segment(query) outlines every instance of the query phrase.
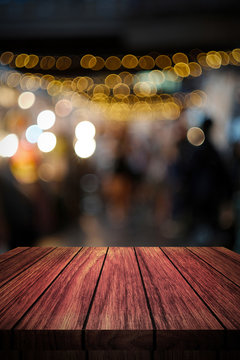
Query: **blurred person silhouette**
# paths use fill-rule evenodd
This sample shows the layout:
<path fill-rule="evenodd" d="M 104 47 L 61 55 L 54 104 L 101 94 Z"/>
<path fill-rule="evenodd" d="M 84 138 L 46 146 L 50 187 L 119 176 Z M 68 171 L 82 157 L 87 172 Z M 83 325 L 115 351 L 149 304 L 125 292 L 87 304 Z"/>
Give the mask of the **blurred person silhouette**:
<path fill-rule="evenodd" d="M 229 245 L 231 241 L 229 233 L 225 231 L 230 225 L 228 213 L 229 203 L 231 203 L 232 193 L 232 183 L 230 174 L 221 156 L 211 141 L 211 131 L 213 126 L 213 122 L 210 118 L 206 118 L 202 125 L 202 129 L 205 135 L 205 141 L 199 146 L 195 146 L 189 143 L 186 137 L 178 144 L 179 153 L 176 165 L 177 169 L 176 176 L 178 176 L 179 188 L 177 196 L 177 212 L 183 212 L 187 226 L 187 232 L 194 245 L 212 245 L 215 241 L 219 244 Z"/>
<path fill-rule="evenodd" d="M 31 246 L 33 245 L 37 235 L 34 226 L 34 209 L 30 199 L 26 196 L 19 190 L 17 186 L 11 178 L 8 169 L 2 169 L 0 179 L 0 206 L 1 210 L 0 217 L 0 223 L 4 224 L 4 232 L 1 234 L 2 236 L 1 242 L 3 243 L 2 247 L 6 250 L 19 246 Z M 3 176 L 3 172 L 5 173 Z"/>

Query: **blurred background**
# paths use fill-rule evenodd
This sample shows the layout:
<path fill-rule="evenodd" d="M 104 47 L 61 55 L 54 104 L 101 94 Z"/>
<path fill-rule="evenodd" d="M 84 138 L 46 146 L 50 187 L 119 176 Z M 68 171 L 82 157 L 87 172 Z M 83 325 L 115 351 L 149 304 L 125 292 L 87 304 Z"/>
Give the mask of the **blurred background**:
<path fill-rule="evenodd" d="M 234 0 L 204 0 L 192 2 L 188 0 L 166 2 L 154 0 L 80 0 L 37 1 L 31 0 L 0 0 L 0 252 L 19 246 L 225 246 L 240 253 L 240 39 L 238 2 Z"/>

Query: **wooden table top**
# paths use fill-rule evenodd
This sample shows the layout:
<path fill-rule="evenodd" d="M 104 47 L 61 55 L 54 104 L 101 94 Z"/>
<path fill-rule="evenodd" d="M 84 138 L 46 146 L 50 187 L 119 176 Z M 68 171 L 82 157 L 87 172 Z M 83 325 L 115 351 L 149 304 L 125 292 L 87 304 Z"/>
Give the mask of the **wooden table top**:
<path fill-rule="evenodd" d="M 65 349 L 69 350 L 116 349 L 145 349 L 149 350 L 179 348 L 200 349 L 213 349 L 218 348 L 235 349 L 240 347 L 240 255 L 222 247 L 209 248 L 203 247 L 184 248 L 180 247 L 112 247 L 108 248 L 94 247 L 77 248 L 73 247 L 44 248 L 34 247 L 18 247 L 0 256 L 0 349 Z"/>

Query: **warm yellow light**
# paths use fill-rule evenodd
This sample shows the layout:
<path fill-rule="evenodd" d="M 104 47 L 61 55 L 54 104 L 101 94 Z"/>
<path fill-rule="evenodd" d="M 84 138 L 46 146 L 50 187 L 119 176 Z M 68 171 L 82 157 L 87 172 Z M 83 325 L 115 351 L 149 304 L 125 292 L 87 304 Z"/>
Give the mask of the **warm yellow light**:
<path fill-rule="evenodd" d="M 203 67 L 208 67 L 208 65 L 206 61 L 206 56 L 208 56 L 204 53 L 201 53 L 197 55 L 197 60 L 199 64 Z"/>
<path fill-rule="evenodd" d="M 237 48 L 232 51 L 232 55 L 237 62 L 240 62 L 240 49 L 238 48 Z"/>
<path fill-rule="evenodd" d="M 118 84 L 122 82 L 122 80 L 120 76 L 116 74 L 112 74 L 108 75 L 105 79 L 105 83 L 109 88 L 113 88 Z"/>
<path fill-rule="evenodd" d="M 14 54 L 11 52 L 7 52 L 9 51 L 2 53 L 0 59 L 0 63 L 3 65 L 7 65 L 11 63 L 14 57 Z"/>
<path fill-rule="evenodd" d="M 91 68 L 95 66 L 97 62 L 96 57 L 90 54 L 87 54 L 83 56 L 80 61 L 80 65 L 84 68 L 87 69 Z"/>
<path fill-rule="evenodd" d="M 110 93 L 110 89 L 107 85 L 103 84 L 99 84 L 95 86 L 93 91 L 93 95 L 100 94 L 104 94 L 108 96 Z"/>
<path fill-rule="evenodd" d="M 16 57 L 15 62 L 16 67 L 22 68 L 23 67 L 24 67 L 26 62 L 28 61 L 29 57 L 27 54 L 20 54 Z"/>
<path fill-rule="evenodd" d="M 127 55 L 125 55 L 122 59 L 122 64 L 125 68 L 132 69 L 136 67 L 137 67 L 138 63 L 138 60 L 136 56 L 129 54 Z"/>
<path fill-rule="evenodd" d="M 121 61 L 118 57 L 114 56 L 111 56 L 107 58 L 105 62 L 105 67 L 108 69 L 113 71 L 114 70 L 118 70 L 121 66 Z"/>
<path fill-rule="evenodd" d="M 147 55 L 148 56 L 142 56 L 139 60 L 139 65 L 142 69 L 149 70 L 153 68 L 154 68 L 155 64 L 155 63 L 152 57 Z"/>
<path fill-rule="evenodd" d="M 172 62 L 169 56 L 165 55 L 159 55 L 155 60 L 156 65 L 160 68 L 163 69 L 167 67 L 171 66 Z"/>
<path fill-rule="evenodd" d="M 187 133 L 187 138 L 190 143 L 195 146 L 199 146 L 202 145 L 205 139 L 205 137 L 204 133 L 201 128 L 195 127 L 193 127 L 189 129 Z"/>
<path fill-rule="evenodd" d="M 50 82 L 47 86 L 47 91 L 50 96 L 56 96 L 60 94 L 62 90 L 62 85 L 61 81 L 57 80 L 54 80 Z"/>
<path fill-rule="evenodd" d="M 52 56 L 45 56 L 41 59 L 40 64 L 41 69 L 46 70 L 48 70 L 52 68 L 55 64 L 55 58 Z"/>
<path fill-rule="evenodd" d="M 177 63 L 174 67 L 174 70 L 177 75 L 181 77 L 186 77 L 190 75 L 190 70 L 188 64 L 181 62 Z"/>
<path fill-rule="evenodd" d="M 225 66 L 229 64 L 229 56 L 226 52 L 222 51 L 219 51 L 220 57 L 221 55 L 222 65 Z"/>
<path fill-rule="evenodd" d="M 113 95 L 117 98 L 122 99 L 130 94 L 130 90 L 128 86 L 126 84 L 122 84 L 122 83 L 120 84 L 116 84 L 118 85 L 114 86 L 113 91 Z"/>
<path fill-rule="evenodd" d="M 58 58 L 56 62 L 56 67 L 57 69 L 62 71 L 67 69 L 71 67 L 72 62 L 71 58 L 66 56 L 62 56 Z"/>
<path fill-rule="evenodd" d="M 28 109 L 32 107 L 35 101 L 35 95 L 31 92 L 23 92 L 18 98 L 18 104 L 20 108 L 24 109 Z"/>
<path fill-rule="evenodd" d="M 206 61 L 209 67 L 217 69 L 218 68 L 220 68 L 222 61 L 221 55 L 217 52 L 215 51 L 212 51 L 208 52 L 206 57 Z"/>
<path fill-rule="evenodd" d="M 97 71 L 103 69 L 104 65 L 105 67 L 105 62 L 103 58 L 98 56 L 96 56 L 96 62 L 94 66 L 92 66 L 91 60 L 90 63 L 91 69 Z"/>
<path fill-rule="evenodd" d="M 188 65 L 190 70 L 190 75 L 194 77 L 197 77 L 201 75 L 202 73 L 202 69 L 200 65 L 198 63 L 194 62 L 190 62 Z"/>
<path fill-rule="evenodd" d="M 188 57 L 183 53 L 179 53 L 181 52 L 174 54 L 172 58 L 174 63 L 175 64 L 179 63 L 183 63 L 188 64 Z"/>
<path fill-rule="evenodd" d="M 28 69 L 33 68 L 37 65 L 39 61 L 39 57 L 33 54 L 32 54 L 28 56 L 29 57 L 25 59 L 24 66 Z"/>

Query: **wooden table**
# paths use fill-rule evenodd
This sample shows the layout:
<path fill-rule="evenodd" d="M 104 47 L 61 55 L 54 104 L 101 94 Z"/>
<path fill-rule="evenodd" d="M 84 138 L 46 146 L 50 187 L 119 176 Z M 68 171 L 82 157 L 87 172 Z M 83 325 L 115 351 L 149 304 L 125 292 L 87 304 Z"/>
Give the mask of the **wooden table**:
<path fill-rule="evenodd" d="M 240 255 L 221 247 L 210 248 L 156 247 L 112 247 L 108 248 L 94 247 L 75 248 L 71 247 L 46 248 L 32 247 L 20 247 L 0 255 L 0 339 L 1 359 L 109 359 L 216 359 L 240 359 Z"/>

